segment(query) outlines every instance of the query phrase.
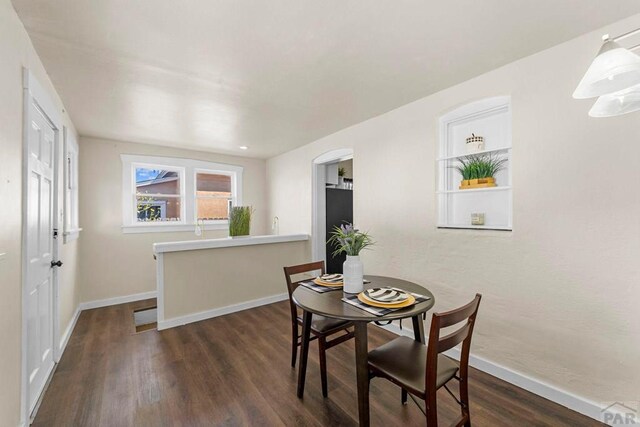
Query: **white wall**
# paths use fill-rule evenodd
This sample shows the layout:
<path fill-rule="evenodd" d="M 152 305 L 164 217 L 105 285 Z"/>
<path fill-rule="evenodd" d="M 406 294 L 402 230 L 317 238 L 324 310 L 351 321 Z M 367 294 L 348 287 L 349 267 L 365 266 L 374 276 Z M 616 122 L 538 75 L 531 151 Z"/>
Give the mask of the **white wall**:
<path fill-rule="evenodd" d="M 288 242 L 207 249 L 164 253 L 164 321 L 170 322 L 179 318 L 190 318 L 204 312 L 210 312 L 220 309 L 257 300 L 281 296 L 287 292 L 282 267 L 286 265 L 294 265 L 310 262 L 310 245 L 308 241 L 293 241 Z M 247 268 L 250 262 L 253 268 Z"/>
<path fill-rule="evenodd" d="M 76 132 L 68 116 L 62 112 L 63 107 L 23 26 L 9 1 L 0 0 L 0 192 L 0 200 L 4 203 L 0 213 L 0 253 L 6 253 L 5 261 L 0 261 L 0 340 L 2 347 L 0 354 L 0 425 L 15 426 L 20 422 L 21 370 L 21 251 L 22 213 L 21 208 L 22 186 L 22 153 L 23 93 L 22 68 L 27 67 L 36 77 L 42 86 L 47 90 L 51 100 L 60 111 L 64 125 L 72 132 Z M 72 318 L 78 303 L 78 284 L 72 268 L 76 264 L 77 241 L 62 247 L 60 257 L 66 262 L 59 277 L 60 319 L 60 330 L 64 332 Z M 60 144 L 60 157 L 62 160 L 62 144 Z"/>
<path fill-rule="evenodd" d="M 436 294 L 436 311 L 445 310 L 469 301 L 477 291 L 484 295 L 472 351 L 476 355 L 596 402 L 639 399 L 640 388 L 640 348 L 638 344 L 640 287 L 640 113 L 611 119 L 593 119 L 586 116 L 592 102 L 572 100 L 571 94 L 599 48 L 602 33 L 618 34 L 640 26 L 639 15 L 516 62 L 268 160 L 269 216 L 279 215 L 281 233 L 311 231 L 311 160 L 332 149 L 353 147 L 354 213 L 358 227 L 369 230 L 378 244 L 364 255 L 365 273 L 396 276 L 422 283 Z M 513 150 L 514 232 L 443 230 L 436 229 L 436 196 L 437 118 L 444 113 L 471 101 L 499 95 L 511 95 L 513 112 Z"/>
<path fill-rule="evenodd" d="M 82 286 L 81 300 L 85 302 L 125 296 L 156 290 L 156 268 L 153 256 L 153 243 L 170 241 L 193 240 L 198 238 L 193 231 L 156 233 L 122 234 L 122 169 L 121 154 L 136 154 L 188 158 L 243 166 L 243 204 L 253 206 L 255 210 L 251 225 L 251 235 L 268 234 L 267 220 L 265 173 L 266 160 L 231 156 L 150 145 L 82 137 L 80 141 L 80 223 L 83 228 L 82 237 L 80 274 Z M 228 237 L 228 230 L 205 231 L 205 238 Z"/>

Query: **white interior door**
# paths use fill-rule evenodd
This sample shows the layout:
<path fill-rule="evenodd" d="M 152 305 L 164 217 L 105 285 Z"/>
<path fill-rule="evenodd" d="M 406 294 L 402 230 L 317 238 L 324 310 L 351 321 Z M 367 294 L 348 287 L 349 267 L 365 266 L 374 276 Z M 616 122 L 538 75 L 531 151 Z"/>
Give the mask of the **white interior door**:
<path fill-rule="evenodd" d="M 26 226 L 25 230 L 26 254 L 25 306 L 26 312 L 26 366 L 29 413 L 33 410 L 54 366 L 53 343 L 53 304 L 54 296 L 52 263 L 54 254 L 53 228 L 54 210 L 53 206 L 54 186 L 54 153 L 56 137 L 56 130 L 35 102 L 31 99 L 28 113 L 26 163 Z"/>

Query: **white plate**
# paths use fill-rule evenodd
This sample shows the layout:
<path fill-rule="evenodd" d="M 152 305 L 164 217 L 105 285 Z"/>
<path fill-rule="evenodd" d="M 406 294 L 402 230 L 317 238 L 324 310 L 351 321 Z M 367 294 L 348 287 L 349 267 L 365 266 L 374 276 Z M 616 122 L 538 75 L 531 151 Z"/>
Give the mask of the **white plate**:
<path fill-rule="evenodd" d="M 343 281 L 343 275 L 341 274 L 325 274 L 323 275 L 318 277 L 319 280 L 324 282 L 331 283 L 339 283 Z"/>
<path fill-rule="evenodd" d="M 386 287 L 381 288 L 376 288 L 366 289 L 363 293 L 364 298 L 374 302 L 385 304 L 397 304 L 405 301 L 410 297 L 406 292 L 392 288 Z"/>

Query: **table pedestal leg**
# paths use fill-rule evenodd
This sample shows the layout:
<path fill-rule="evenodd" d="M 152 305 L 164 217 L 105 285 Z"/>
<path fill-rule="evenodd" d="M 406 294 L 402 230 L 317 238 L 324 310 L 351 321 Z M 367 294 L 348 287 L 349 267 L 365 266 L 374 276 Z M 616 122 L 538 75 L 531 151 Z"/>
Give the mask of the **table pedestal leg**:
<path fill-rule="evenodd" d="M 414 340 L 426 344 L 425 334 L 424 327 L 424 322 L 420 314 L 416 316 L 412 317 L 412 323 L 414 334 Z"/>
<path fill-rule="evenodd" d="M 369 427 L 369 381 L 368 358 L 368 349 L 367 322 L 354 322 L 355 342 L 355 350 L 357 381 L 357 395 L 358 401 L 359 423 L 361 427 Z"/>
<path fill-rule="evenodd" d="M 311 321 L 312 313 L 304 310 L 303 315 L 302 337 L 299 366 L 297 396 L 302 399 L 304 391 L 309 345 L 311 330 Z"/>

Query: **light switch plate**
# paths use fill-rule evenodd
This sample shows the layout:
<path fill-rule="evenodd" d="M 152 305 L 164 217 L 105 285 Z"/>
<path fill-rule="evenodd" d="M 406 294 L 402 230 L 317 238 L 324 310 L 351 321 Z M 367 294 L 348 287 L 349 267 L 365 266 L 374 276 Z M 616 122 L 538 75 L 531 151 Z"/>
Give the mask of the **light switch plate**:
<path fill-rule="evenodd" d="M 6 256 L 6 253 L 0 253 L 0 263 L 2 260 L 3 262 Z"/>

